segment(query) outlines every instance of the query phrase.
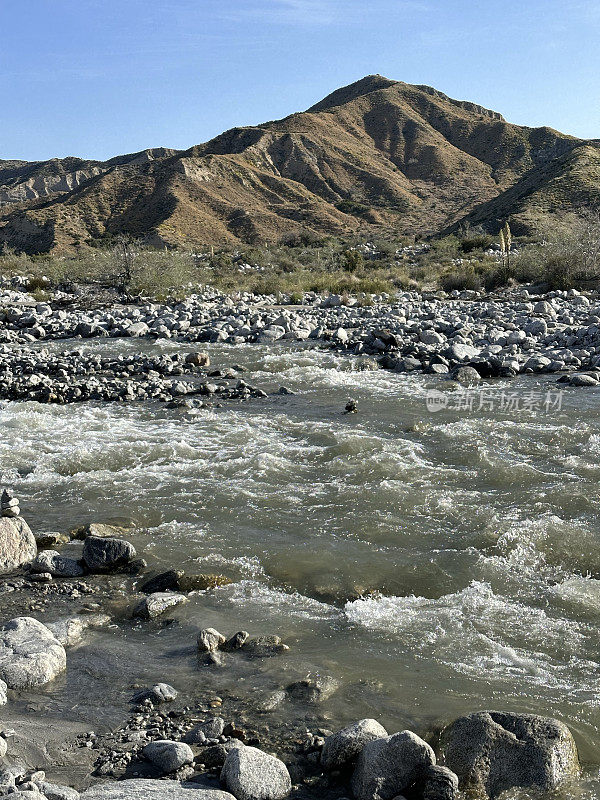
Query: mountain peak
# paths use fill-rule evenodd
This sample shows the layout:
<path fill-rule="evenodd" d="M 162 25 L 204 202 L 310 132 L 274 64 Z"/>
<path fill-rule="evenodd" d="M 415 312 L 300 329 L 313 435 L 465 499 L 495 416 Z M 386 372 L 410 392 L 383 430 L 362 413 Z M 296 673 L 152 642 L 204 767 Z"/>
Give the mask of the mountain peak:
<path fill-rule="evenodd" d="M 311 113 L 322 111 L 350 102 L 355 99 L 364 95 L 393 86 L 398 83 L 378 74 L 373 75 L 369 75 L 355 82 L 336 90 L 327 96 L 322 100 L 308 109 Z"/>

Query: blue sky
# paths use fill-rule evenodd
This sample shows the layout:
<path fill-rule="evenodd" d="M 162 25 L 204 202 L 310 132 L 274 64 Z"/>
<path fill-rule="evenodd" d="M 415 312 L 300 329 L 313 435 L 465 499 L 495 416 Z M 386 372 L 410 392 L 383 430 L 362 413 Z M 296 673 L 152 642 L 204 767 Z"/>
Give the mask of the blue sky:
<path fill-rule="evenodd" d="M 533 126 L 545 124 L 581 137 L 600 137 L 600 0 L 342 0 L 8 0 L 0 0 L 0 158 L 40 159 L 71 155 L 101 159 L 151 146 L 189 147 L 235 125 L 254 124 L 305 109 L 334 89 L 374 72 L 406 82 L 430 84 L 456 98 L 471 100 L 500 111 L 509 121 Z"/>

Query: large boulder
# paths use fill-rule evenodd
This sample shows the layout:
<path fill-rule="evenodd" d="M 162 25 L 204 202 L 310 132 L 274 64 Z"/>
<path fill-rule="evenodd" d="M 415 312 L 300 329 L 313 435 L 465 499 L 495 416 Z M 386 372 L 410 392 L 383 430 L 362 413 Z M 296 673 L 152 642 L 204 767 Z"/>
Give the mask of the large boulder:
<path fill-rule="evenodd" d="M 288 770 L 284 763 L 275 757 L 253 747 L 233 748 L 227 755 L 221 774 L 221 780 L 238 800 L 281 800 L 288 795 L 291 789 L 291 780 Z"/>
<path fill-rule="evenodd" d="M 86 538 L 83 549 L 83 560 L 88 569 L 93 572 L 101 572 L 114 571 L 125 567 L 137 554 L 132 544 L 123 539 L 91 536 Z"/>
<path fill-rule="evenodd" d="M 194 759 L 194 755 L 188 744 L 182 742 L 167 740 L 156 740 L 146 745 L 142 750 L 143 757 L 167 774 L 174 772 L 183 766 L 193 763 Z"/>
<path fill-rule="evenodd" d="M 175 781 L 169 781 L 145 779 L 132 779 L 121 781 L 114 781 L 96 785 L 81 794 L 81 800 L 165 800 L 166 797 L 170 800 L 236 800 L 231 794 L 222 790 L 192 788 Z"/>
<path fill-rule="evenodd" d="M 326 769 L 333 770 L 344 768 L 354 761 L 368 742 L 388 736 L 387 730 L 374 719 L 363 719 L 327 737 L 322 750 L 321 763 Z"/>
<path fill-rule="evenodd" d="M 20 517 L 12 518 L 0 517 L 0 573 L 9 572 L 35 559 L 37 554 L 37 546 L 35 538 L 27 523 Z"/>
<path fill-rule="evenodd" d="M 64 648 L 49 629 L 37 620 L 27 617 L 20 617 L 7 622 L 0 631 L 0 678 L 12 689 L 22 690 L 44 685 L 53 679 L 66 668 L 66 653 Z"/>
<path fill-rule="evenodd" d="M 580 770 L 576 745 L 570 730 L 560 721 L 535 715 L 526 715 L 504 712 L 480 712 L 459 718 L 442 732 L 440 742 L 440 761 L 458 775 L 461 789 L 474 796 L 494 800 L 506 790 L 514 788 L 533 788 L 548 792 L 558 787 L 564 782 L 577 776 Z"/>
<path fill-rule="evenodd" d="M 403 731 L 394 735 L 369 742 L 364 746 L 358 758 L 356 768 L 352 777 L 352 789 L 356 800 L 392 800 L 421 779 L 428 768 L 436 763 L 434 751 L 425 741 L 410 731 Z"/>

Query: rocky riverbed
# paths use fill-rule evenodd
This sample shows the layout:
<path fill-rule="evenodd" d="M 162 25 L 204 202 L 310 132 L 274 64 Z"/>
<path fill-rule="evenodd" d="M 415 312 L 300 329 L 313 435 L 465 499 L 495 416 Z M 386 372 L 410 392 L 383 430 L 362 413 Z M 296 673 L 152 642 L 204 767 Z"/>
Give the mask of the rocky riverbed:
<path fill-rule="evenodd" d="M 153 796 L 175 795 L 194 800 L 284 797 L 371 800 L 457 798 L 463 791 L 479 797 L 550 797 L 570 800 L 596 797 L 600 719 L 597 714 L 600 549 L 595 545 L 600 407 L 597 397 L 600 307 L 596 295 L 511 291 L 500 295 L 422 296 L 411 293 L 369 302 L 306 295 L 303 307 L 278 304 L 275 298 L 229 298 L 212 291 L 170 306 L 133 301 L 110 307 L 75 292 L 57 292 L 42 304 L 14 286 L 5 287 L 0 305 L 1 483 L 0 514 L 0 704 L 0 793 L 36 800 Z M 430 409 L 430 393 L 457 401 Z M 565 388 L 561 402 L 532 401 Z M 465 383 L 477 401 L 465 404 Z"/>

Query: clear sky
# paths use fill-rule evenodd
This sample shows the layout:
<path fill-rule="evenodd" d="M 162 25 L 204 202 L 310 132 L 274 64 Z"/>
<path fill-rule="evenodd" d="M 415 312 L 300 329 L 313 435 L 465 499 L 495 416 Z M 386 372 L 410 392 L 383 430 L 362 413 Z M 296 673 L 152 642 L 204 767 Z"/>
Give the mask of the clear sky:
<path fill-rule="evenodd" d="M 102 159 L 152 146 L 187 148 L 236 125 L 255 124 L 306 108 L 333 90 L 373 72 L 406 82 L 432 85 L 455 98 L 471 100 L 501 112 L 509 121 L 533 126 L 545 124 L 581 137 L 600 138 L 600 0 L 313 0 L 0 0 L 0 158 L 42 159 L 70 155 Z"/>

